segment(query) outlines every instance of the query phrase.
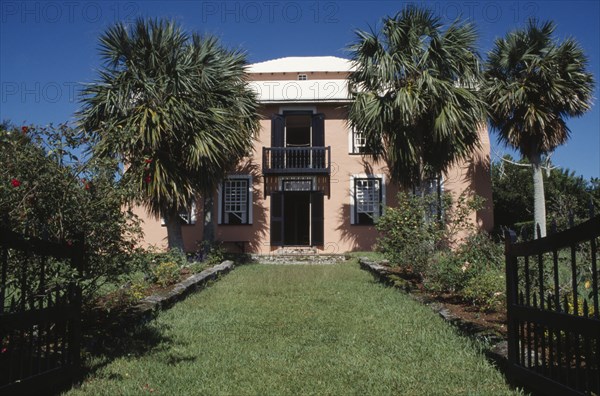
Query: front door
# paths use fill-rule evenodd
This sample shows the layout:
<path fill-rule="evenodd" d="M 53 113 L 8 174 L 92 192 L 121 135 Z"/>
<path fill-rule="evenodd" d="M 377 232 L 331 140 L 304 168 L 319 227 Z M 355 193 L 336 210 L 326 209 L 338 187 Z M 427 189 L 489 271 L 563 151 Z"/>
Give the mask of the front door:
<path fill-rule="evenodd" d="M 322 193 L 313 191 L 284 191 L 271 193 L 271 245 L 276 246 L 316 246 L 323 245 L 323 228 L 324 224 L 323 219 L 324 212 L 323 207 L 324 202 Z"/>
<path fill-rule="evenodd" d="M 284 245 L 291 246 L 305 246 L 310 245 L 310 192 L 283 192 L 284 210 L 283 224 L 284 230 Z"/>

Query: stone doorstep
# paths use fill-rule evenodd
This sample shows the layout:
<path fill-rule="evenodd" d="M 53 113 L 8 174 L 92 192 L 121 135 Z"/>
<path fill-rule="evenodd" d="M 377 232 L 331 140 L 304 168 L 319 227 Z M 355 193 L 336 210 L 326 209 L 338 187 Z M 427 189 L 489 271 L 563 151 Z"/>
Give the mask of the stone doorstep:
<path fill-rule="evenodd" d="M 475 339 L 487 342 L 490 346 L 486 352 L 487 357 L 494 362 L 503 370 L 506 366 L 508 361 L 507 346 L 507 341 L 492 330 L 487 329 L 479 325 L 453 315 L 451 311 L 441 303 L 405 291 L 411 298 L 429 307 L 447 322 L 455 326 L 464 334 Z M 384 280 L 391 273 L 387 268 L 365 257 L 359 259 L 360 267 L 370 272 L 381 280 Z"/>
<path fill-rule="evenodd" d="M 251 257 L 252 261 L 257 263 L 275 265 L 291 265 L 295 264 L 316 265 L 335 264 L 349 260 L 347 256 L 340 254 L 312 254 L 308 255 L 292 254 L 253 254 Z"/>
<path fill-rule="evenodd" d="M 146 297 L 133 307 L 133 311 L 137 314 L 143 317 L 150 316 L 155 312 L 159 310 L 168 308 L 178 301 L 182 300 L 191 292 L 201 287 L 204 283 L 230 271 L 235 267 L 233 261 L 228 260 L 211 268 L 190 276 L 186 279 L 176 284 L 171 290 L 157 293 L 153 295 Z"/>
<path fill-rule="evenodd" d="M 314 247 L 302 246 L 291 247 L 281 247 L 275 250 L 272 254 L 279 255 L 314 255 L 318 254 L 318 250 Z"/>

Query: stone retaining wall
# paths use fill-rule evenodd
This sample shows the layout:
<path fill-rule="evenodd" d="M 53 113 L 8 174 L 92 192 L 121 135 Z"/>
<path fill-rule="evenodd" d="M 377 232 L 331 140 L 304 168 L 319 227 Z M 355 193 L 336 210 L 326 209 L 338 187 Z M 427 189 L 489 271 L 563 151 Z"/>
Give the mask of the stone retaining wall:
<path fill-rule="evenodd" d="M 208 282 L 216 279 L 220 276 L 229 272 L 235 267 L 233 261 L 227 260 L 213 267 L 196 274 L 192 275 L 183 281 L 177 284 L 172 288 L 167 291 L 160 292 L 142 299 L 133 309 L 136 315 L 143 317 L 152 317 L 157 311 L 168 308 L 178 301 L 182 300 L 192 292 L 204 286 Z"/>

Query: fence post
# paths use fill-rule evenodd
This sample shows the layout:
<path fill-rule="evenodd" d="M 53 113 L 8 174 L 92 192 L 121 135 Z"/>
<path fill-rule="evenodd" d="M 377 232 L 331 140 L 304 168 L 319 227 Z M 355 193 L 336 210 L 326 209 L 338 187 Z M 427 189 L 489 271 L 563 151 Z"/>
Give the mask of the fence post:
<path fill-rule="evenodd" d="M 518 300 L 517 280 L 518 276 L 517 259 L 512 253 L 512 246 L 516 241 L 516 232 L 507 229 L 505 232 L 505 265 L 506 289 L 507 329 L 508 333 L 507 337 L 508 345 L 508 367 L 507 374 L 509 382 L 514 385 L 513 366 L 517 362 L 518 334 L 516 322 L 513 316 L 512 306 L 517 304 Z"/>
<path fill-rule="evenodd" d="M 73 284 L 72 305 L 73 309 L 71 343 L 71 360 L 74 369 L 77 373 L 81 366 L 81 347 L 82 331 L 81 326 L 82 292 L 81 283 L 85 266 L 85 242 L 83 234 L 78 234 L 75 246 L 74 255 L 71 264 L 77 269 L 78 275 L 77 281 Z"/>

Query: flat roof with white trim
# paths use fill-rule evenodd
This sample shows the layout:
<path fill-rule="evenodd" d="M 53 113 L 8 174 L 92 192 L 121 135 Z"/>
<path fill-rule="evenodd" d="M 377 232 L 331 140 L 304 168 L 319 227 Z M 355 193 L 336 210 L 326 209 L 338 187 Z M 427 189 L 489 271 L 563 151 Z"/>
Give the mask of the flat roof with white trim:
<path fill-rule="evenodd" d="M 316 56 L 312 57 L 285 57 L 252 64 L 248 68 L 248 73 L 280 73 L 291 72 L 295 73 L 308 72 L 348 72 L 352 71 L 352 65 L 350 60 L 333 56 Z"/>

